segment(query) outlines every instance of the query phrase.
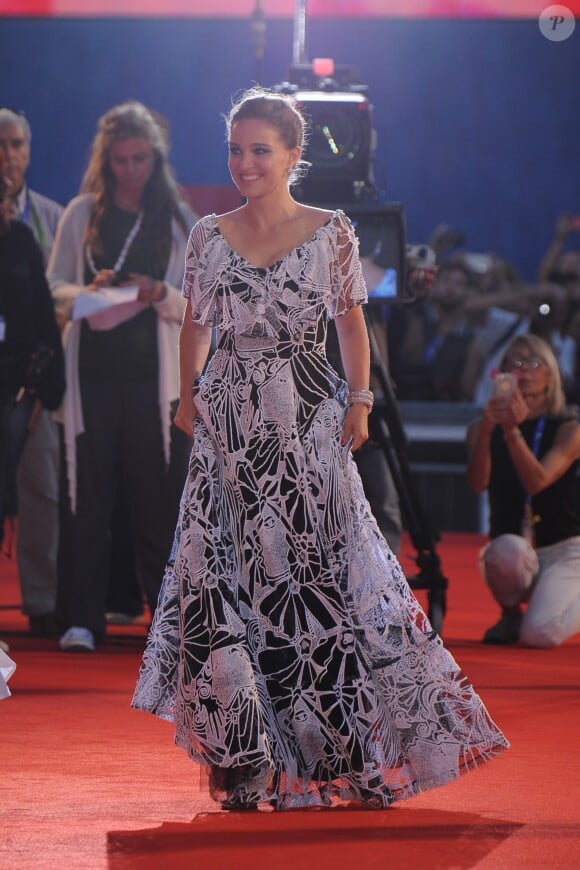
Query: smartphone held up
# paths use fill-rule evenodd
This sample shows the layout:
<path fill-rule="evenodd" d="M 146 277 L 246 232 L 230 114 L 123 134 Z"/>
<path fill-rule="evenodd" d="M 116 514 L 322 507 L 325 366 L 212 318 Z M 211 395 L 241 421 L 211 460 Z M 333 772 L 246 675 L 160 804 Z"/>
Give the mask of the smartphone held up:
<path fill-rule="evenodd" d="M 492 394 L 494 398 L 499 398 L 507 400 L 511 397 L 517 385 L 517 377 L 511 372 L 498 372 L 494 377 Z"/>

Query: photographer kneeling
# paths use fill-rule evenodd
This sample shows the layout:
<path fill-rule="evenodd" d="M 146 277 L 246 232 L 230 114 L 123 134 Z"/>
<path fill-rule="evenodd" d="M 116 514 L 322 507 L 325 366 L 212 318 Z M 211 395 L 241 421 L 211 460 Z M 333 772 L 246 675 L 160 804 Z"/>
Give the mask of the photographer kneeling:
<path fill-rule="evenodd" d="M 580 631 L 580 517 L 576 510 L 576 476 L 580 450 L 580 424 L 565 413 L 565 401 L 557 362 L 549 345 L 537 336 L 526 334 L 517 337 L 506 350 L 492 397 L 485 406 L 482 417 L 472 423 L 467 432 L 468 467 L 467 480 L 476 494 L 488 489 L 490 509 L 490 542 L 481 553 L 481 568 L 485 579 L 502 610 L 501 619 L 484 634 L 483 642 L 490 644 L 512 644 L 520 640 L 529 647 L 553 647 Z"/>

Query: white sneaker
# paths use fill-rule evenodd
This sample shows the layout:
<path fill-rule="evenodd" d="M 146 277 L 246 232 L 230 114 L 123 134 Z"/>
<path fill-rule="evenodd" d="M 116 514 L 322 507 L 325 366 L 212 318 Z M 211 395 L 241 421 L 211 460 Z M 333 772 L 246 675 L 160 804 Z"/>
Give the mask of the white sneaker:
<path fill-rule="evenodd" d="M 90 652 L 95 650 L 94 634 L 88 629 L 83 627 L 71 626 L 59 640 L 59 645 L 63 651 Z"/>

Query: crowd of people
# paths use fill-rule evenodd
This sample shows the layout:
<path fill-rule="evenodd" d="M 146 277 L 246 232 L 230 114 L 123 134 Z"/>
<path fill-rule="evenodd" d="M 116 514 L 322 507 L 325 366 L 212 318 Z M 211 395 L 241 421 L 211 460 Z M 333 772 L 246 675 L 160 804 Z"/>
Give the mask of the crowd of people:
<path fill-rule="evenodd" d="M 429 294 L 418 296 L 413 304 L 393 308 L 387 315 L 390 365 L 399 400 L 471 402 L 482 408 L 492 393 L 494 374 L 511 340 L 521 333 L 531 333 L 545 339 L 556 354 L 567 401 L 575 405 L 580 402 L 580 217 L 564 215 L 558 219 L 554 237 L 542 260 L 536 282 L 532 284 L 523 281 L 514 265 L 494 253 L 479 254 L 466 251 L 463 235 L 445 226 L 437 227 L 429 242 L 437 257 L 438 274 Z"/>
<path fill-rule="evenodd" d="M 353 561 L 352 541 L 373 539 L 380 565 L 400 591 L 395 559 L 402 527 L 396 493 L 381 450 L 368 438 L 367 417 L 372 405 L 370 374 L 365 368 L 366 327 L 359 308 L 384 273 L 359 246 L 345 215 L 304 206 L 292 198 L 289 188 L 302 169 L 303 121 L 288 97 L 253 94 L 228 119 L 229 169 L 245 205 L 228 215 L 198 219 L 181 195 L 169 162 L 169 131 L 165 120 L 135 100 L 113 107 L 99 119 L 80 193 L 65 208 L 27 187 L 32 134 L 24 114 L 0 108 L 0 359 L 1 373 L 0 536 L 18 515 L 16 546 L 23 609 L 33 636 L 58 636 L 62 651 L 93 651 L 105 638 L 107 618 L 155 615 L 167 558 L 171 556 L 136 698 L 140 706 L 165 709 L 164 693 L 175 695 L 173 670 L 161 689 L 148 683 L 148 668 L 157 673 L 160 650 L 177 649 L 176 621 L 205 619 L 204 603 L 189 601 L 186 613 L 175 610 L 180 582 L 220 587 L 220 572 L 231 577 L 236 559 L 244 581 L 233 593 L 237 609 L 261 608 L 252 596 L 259 595 L 280 611 L 280 623 L 263 631 L 259 668 L 265 686 L 282 679 L 276 655 L 270 660 L 290 603 L 260 587 L 265 577 L 284 576 L 294 595 L 310 574 L 322 577 Z M 484 577 L 502 610 L 499 623 L 486 632 L 484 642 L 554 646 L 580 630 L 578 583 L 558 574 L 561 559 L 576 560 L 580 529 L 573 493 L 580 453 L 574 407 L 580 404 L 580 251 L 569 244 L 580 231 L 578 218 L 561 216 L 534 285 L 523 282 L 513 265 L 495 255 L 467 252 L 461 235 L 442 225 L 429 240 L 438 265 L 413 303 L 384 307 L 384 323 L 373 323 L 398 400 L 471 402 L 483 412 L 468 432 L 469 481 L 476 492 L 490 491 L 491 542 L 480 558 Z M 226 774 L 239 747 L 204 748 L 189 732 L 181 739 L 193 756 L 212 757 L 212 791 L 226 802 L 281 793 L 264 746 L 254 734 L 256 764 L 236 782 Z M 328 601 L 293 603 L 294 619 L 304 625 L 328 618 Z M 338 364 L 329 368 L 325 357 L 326 319 L 336 324 Z M 508 396 L 496 393 L 497 373 L 514 374 L 520 375 Z M 538 516 L 532 540 L 521 537 L 520 513 Z M 233 631 L 223 600 L 212 632 Z M 325 294 L 324 305 L 311 294 L 311 268 Z M 343 535 L 351 527 L 346 506 L 358 516 L 347 548 Z M 536 418 L 547 421 L 535 446 L 533 431 Z M 308 518 L 325 536 L 313 544 Z M 390 550 L 376 543 L 375 518 Z M 339 630 L 363 617 L 348 611 Z M 546 383 L 534 392 L 527 382 L 544 375 Z M 263 210 L 265 176 L 272 212 Z M 219 656 L 208 639 L 203 655 Z M 514 495 L 507 517 L 505 487 Z M 314 649 L 318 638 L 304 634 L 304 642 Z M 320 728 L 322 705 L 313 715 Z M 247 136 L 261 136 L 259 149 Z"/>
<path fill-rule="evenodd" d="M 520 642 L 534 648 L 557 646 L 580 632 L 580 526 L 578 473 L 580 456 L 580 426 L 578 422 L 580 355 L 580 247 L 580 217 L 561 215 L 556 224 L 554 238 L 541 261 L 537 284 L 524 284 L 513 265 L 494 255 L 467 253 L 457 249 L 464 243 L 461 234 L 440 226 L 430 240 L 439 265 L 431 293 L 405 308 L 394 309 L 387 321 L 391 370 L 400 400 L 470 402 L 482 413 L 467 430 L 467 481 L 475 493 L 487 493 L 490 541 L 479 556 L 482 575 L 501 610 L 498 622 L 483 633 L 483 643 L 508 645 Z"/>

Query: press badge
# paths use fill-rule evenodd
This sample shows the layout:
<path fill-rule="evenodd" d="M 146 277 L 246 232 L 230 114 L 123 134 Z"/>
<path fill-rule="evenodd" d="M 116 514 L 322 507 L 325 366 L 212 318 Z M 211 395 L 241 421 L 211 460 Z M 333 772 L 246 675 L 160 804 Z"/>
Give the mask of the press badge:
<path fill-rule="evenodd" d="M 0 315 L 0 342 L 4 342 L 6 337 L 6 321 L 4 317 Z"/>

